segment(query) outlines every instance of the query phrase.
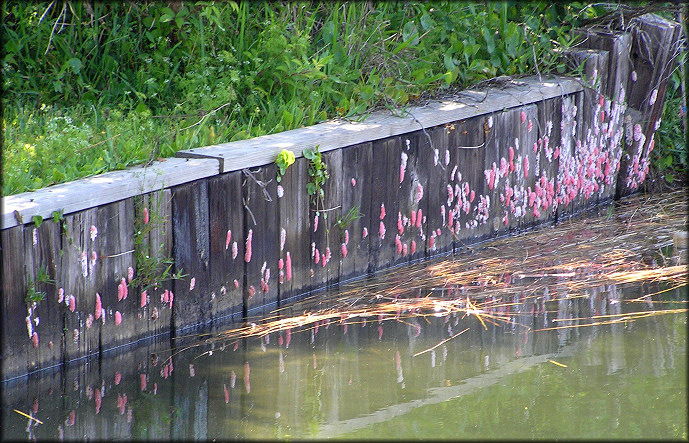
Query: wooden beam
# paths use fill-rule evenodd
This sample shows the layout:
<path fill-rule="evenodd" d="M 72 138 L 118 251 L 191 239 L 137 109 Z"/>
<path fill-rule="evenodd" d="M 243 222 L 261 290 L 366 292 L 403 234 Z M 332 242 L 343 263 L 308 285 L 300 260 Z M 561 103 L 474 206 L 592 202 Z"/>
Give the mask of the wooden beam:
<path fill-rule="evenodd" d="M 319 151 L 324 152 L 342 147 L 383 139 L 472 117 L 478 115 L 515 107 L 579 91 L 584 88 L 578 79 L 559 77 L 545 78 L 542 83 L 535 77 L 528 77 L 506 83 L 502 87 L 483 90 L 463 91 L 451 100 L 444 100 L 431 103 L 423 107 L 413 108 L 401 117 L 391 115 L 386 111 L 370 113 L 364 120 L 359 122 L 342 120 L 330 121 L 311 126 L 258 137 L 246 140 L 220 144 L 177 152 L 177 157 L 202 158 L 214 158 L 218 160 L 221 173 L 273 163 L 278 153 L 283 149 L 293 150 L 295 157 L 302 157 L 302 149 L 319 146 Z"/>
<path fill-rule="evenodd" d="M 20 224 L 14 212 L 18 212 L 24 223 L 30 223 L 33 216 L 40 216 L 45 219 L 51 217 L 53 211 L 63 210 L 63 215 L 128 198 L 137 195 L 184 183 L 218 174 L 218 163 L 212 160 L 171 158 L 161 162 L 155 162 L 149 167 L 138 166 L 122 171 L 114 171 L 45 188 L 32 192 L 23 193 L 2 198 L 2 229 L 6 229 Z"/>

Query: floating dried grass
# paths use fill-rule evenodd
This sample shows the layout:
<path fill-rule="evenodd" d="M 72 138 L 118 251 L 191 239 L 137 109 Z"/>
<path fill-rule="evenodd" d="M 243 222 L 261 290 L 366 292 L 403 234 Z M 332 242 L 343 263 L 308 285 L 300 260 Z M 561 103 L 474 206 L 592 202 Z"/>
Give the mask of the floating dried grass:
<path fill-rule="evenodd" d="M 687 268 L 666 253 L 672 243 L 673 233 L 687 226 L 686 190 L 683 189 L 659 196 L 634 195 L 601 209 L 606 215 L 572 218 L 551 226 L 467 248 L 470 254 L 459 254 L 452 258 L 406 266 L 404 274 L 395 270 L 382 273 L 377 277 L 343 285 L 328 298 L 320 294 L 285 308 L 276 310 L 271 317 L 245 322 L 241 327 L 194 337 L 207 338 L 177 352 L 205 344 L 230 342 L 249 337 L 261 337 L 288 329 L 307 331 L 323 323 L 333 321 L 343 324 L 357 324 L 372 318 L 382 321 L 393 320 L 402 322 L 411 317 L 445 316 L 453 314 L 476 317 L 485 329 L 487 323 L 497 325 L 515 322 L 514 313 L 497 311 L 542 298 L 551 286 L 557 288 L 557 296 L 569 298 L 588 297 L 586 290 L 610 284 L 620 285 L 646 283 L 663 283 L 667 288 L 623 302 L 634 303 L 644 301 L 650 306 L 663 300 L 649 300 L 650 296 L 686 286 L 689 278 Z M 628 322 L 649 316 L 687 313 L 687 309 L 667 309 L 569 319 L 583 322 L 533 330 L 540 331 Z M 295 311 L 299 306 L 306 306 L 302 315 L 286 315 L 285 311 Z M 326 308 L 316 309 L 310 306 L 330 305 Z M 465 329 L 437 345 L 463 333 Z M 416 354 L 431 351 L 435 346 Z M 519 301 L 512 300 L 516 294 Z"/>

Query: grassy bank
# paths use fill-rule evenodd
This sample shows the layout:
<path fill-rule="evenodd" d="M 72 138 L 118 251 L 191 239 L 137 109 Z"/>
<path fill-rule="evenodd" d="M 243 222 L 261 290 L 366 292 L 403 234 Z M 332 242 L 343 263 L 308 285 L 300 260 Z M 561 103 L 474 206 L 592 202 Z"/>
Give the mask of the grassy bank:
<path fill-rule="evenodd" d="M 463 88 L 494 76 L 565 72 L 566 68 L 556 53 L 572 44 L 568 32 L 582 21 L 604 12 L 603 7 L 577 2 L 501 2 L 489 3 L 443 2 L 375 3 L 363 2 L 313 3 L 279 2 L 99 2 L 77 1 L 32 2 L 10 1 L 3 4 L 4 78 L 3 116 L 4 132 L 2 195 L 9 195 L 173 155 L 177 150 L 243 139 L 309 125 L 334 117 L 351 117 L 376 107 L 399 108 L 449 88 Z M 673 127 L 667 130 L 668 143 L 686 157 L 686 147 L 677 145 Z M 678 118 L 664 118 L 663 125 L 679 125 Z M 671 168 L 682 166 L 673 154 Z M 666 154 L 656 164 L 666 165 Z M 664 154 L 662 141 L 656 151 Z"/>

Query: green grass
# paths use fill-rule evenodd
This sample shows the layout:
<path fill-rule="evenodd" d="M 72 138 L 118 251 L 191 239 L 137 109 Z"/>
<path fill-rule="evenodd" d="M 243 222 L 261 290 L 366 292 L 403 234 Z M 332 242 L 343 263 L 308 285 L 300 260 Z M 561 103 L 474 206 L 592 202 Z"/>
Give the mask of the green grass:
<path fill-rule="evenodd" d="M 494 76 L 562 72 L 567 69 L 556 53 L 571 44 L 569 32 L 579 21 L 600 14 L 604 9 L 579 2 L 417 2 L 401 3 L 327 2 L 319 3 L 267 2 L 132 2 L 36 2 L 8 1 L 3 4 L 2 38 L 4 43 L 3 166 L 2 195 L 11 195 L 172 155 L 178 150 L 254 137 L 309 125 L 335 117 L 352 117 L 377 107 L 397 108 L 407 106 L 420 96 L 452 88 L 463 88 Z"/>

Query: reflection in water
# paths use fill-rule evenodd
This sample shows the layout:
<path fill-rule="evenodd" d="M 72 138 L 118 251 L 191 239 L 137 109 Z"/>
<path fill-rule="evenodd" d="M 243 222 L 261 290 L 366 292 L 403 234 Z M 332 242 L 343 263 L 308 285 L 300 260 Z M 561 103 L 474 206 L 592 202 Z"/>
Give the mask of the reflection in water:
<path fill-rule="evenodd" d="M 686 330 L 687 270 L 669 260 L 644 261 L 643 252 L 662 244 L 669 218 L 650 217 L 642 220 L 661 220 L 663 228 L 647 221 L 631 226 L 623 216 L 623 226 L 606 220 L 592 231 L 590 219 L 492 242 L 475 251 L 449 259 L 410 266 L 281 308 L 273 318 L 234 326 L 205 335 L 176 339 L 173 352 L 165 342 L 154 342 L 95 360 L 40 373 L 3 385 L 2 432 L 7 439 L 139 439 L 158 440 L 181 439 L 410 438 L 686 438 Z M 631 205 L 621 211 L 660 213 L 658 207 L 644 208 Z"/>
<path fill-rule="evenodd" d="M 527 422 L 538 428 L 544 402 L 560 412 L 548 415 L 547 422 L 587 421 L 593 435 L 681 437 L 686 434 L 686 293 L 679 289 L 630 302 L 661 288 L 648 285 L 642 295 L 639 287 L 610 284 L 590 288 L 573 297 L 562 284 L 537 294 L 521 293 L 485 300 L 486 319 L 457 312 L 397 319 L 381 317 L 367 322 L 328 321 L 225 343 L 214 341 L 168 358 L 155 345 L 113 357 L 99 365 L 77 367 L 29 381 L 29 389 L 13 386 L 4 399 L 10 406 L 42 420 L 42 424 L 3 408 L 4 437 L 28 439 L 139 438 L 150 439 L 382 437 L 426 437 L 533 436 L 529 434 L 497 434 L 491 420 L 473 424 L 470 414 L 451 418 L 464 427 L 464 434 L 443 434 L 442 428 L 433 430 L 434 421 L 448 410 L 431 413 L 432 408 L 464 402 L 490 416 L 499 413 L 502 429 L 521 429 Z M 649 429 L 632 427 L 632 419 L 651 415 Z M 527 408 L 524 416 L 507 418 L 515 407 Z M 558 436 L 579 437 L 574 428 Z M 545 427 L 539 437 L 550 437 L 553 430 Z M 407 429 L 400 424 L 413 421 L 416 429 Z"/>

